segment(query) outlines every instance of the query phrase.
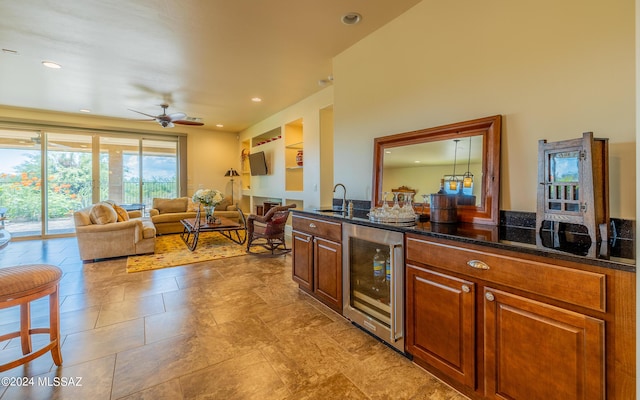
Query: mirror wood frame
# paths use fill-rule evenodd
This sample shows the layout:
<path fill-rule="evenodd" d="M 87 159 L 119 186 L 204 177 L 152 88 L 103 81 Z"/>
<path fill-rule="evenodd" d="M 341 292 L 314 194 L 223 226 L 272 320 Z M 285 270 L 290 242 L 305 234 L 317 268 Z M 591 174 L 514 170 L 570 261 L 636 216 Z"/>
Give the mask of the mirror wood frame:
<path fill-rule="evenodd" d="M 478 119 L 441 126 L 376 138 L 374 140 L 373 181 L 373 204 L 377 207 L 382 205 L 382 187 L 384 154 L 386 149 L 414 144 L 457 139 L 473 136 L 483 135 L 482 192 L 480 206 L 458 206 L 458 214 L 460 222 L 465 222 L 498 225 L 499 221 L 500 160 L 501 125 L 502 115 L 497 115 Z"/>

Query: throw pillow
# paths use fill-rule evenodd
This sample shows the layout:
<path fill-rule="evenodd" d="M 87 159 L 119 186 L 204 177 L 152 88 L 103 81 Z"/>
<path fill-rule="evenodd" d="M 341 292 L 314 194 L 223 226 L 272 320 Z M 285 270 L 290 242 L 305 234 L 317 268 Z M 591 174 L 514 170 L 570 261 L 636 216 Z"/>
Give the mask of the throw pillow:
<path fill-rule="evenodd" d="M 198 210 L 199 207 L 201 212 L 202 211 L 201 204 L 199 203 L 193 202 L 192 198 L 188 198 L 188 203 L 187 212 L 197 212 Z"/>
<path fill-rule="evenodd" d="M 122 207 L 115 204 L 111 205 L 116 212 L 117 216 L 117 222 L 121 222 L 130 220 L 129 219 L 129 215 L 127 211 Z"/>
<path fill-rule="evenodd" d="M 90 213 L 90 219 L 92 223 L 97 224 L 104 224 L 113 223 L 117 221 L 117 214 L 113 207 L 110 204 L 102 202 L 104 203 L 98 203 L 92 206 Z"/>
<path fill-rule="evenodd" d="M 158 198 L 154 198 L 153 202 L 154 208 L 158 209 L 160 214 L 169 213 L 176 213 L 185 212 L 187 209 L 187 197 L 182 197 L 180 198 L 170 199 Z"/>
<path fill-rule="evenodd" d="M 215 210 L 220 211 L 226 211 L 228 206 L 232 205 L 231 204 L 231 200 L 228 198 L 224 198 L 222 201 L 215 206 Z"/>

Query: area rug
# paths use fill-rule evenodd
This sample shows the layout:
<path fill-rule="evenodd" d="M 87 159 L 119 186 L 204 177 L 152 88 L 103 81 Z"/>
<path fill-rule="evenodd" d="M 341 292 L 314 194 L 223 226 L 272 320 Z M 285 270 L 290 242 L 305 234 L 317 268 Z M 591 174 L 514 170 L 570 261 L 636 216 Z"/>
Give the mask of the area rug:
<path fill-rule="evenodd" d="M 178 234 L 158 236 L 156 239 L 154 254 L 144 255 L 129 256 L 127 260 L 126 271 L 129 273 L 171 267 L 196 263 L 206 261 L 246 255 L 246 247 L 235 243 L 216 232 L 205 232 L 200 234 L 199 240 L 195 251 L 190 251 Z"/>

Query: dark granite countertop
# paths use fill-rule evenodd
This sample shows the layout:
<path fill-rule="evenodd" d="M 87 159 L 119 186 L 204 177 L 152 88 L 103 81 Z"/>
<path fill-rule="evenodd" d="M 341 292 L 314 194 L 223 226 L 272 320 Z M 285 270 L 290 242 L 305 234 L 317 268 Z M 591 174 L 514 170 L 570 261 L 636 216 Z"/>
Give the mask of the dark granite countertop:
<path fill-rule="evenodd" d="M 529 227 L 499 226 L 463 223 L 453 224 L 439 224 L 427 222 L 419 222 L 414 226 L 401 226 L 372 222 L 368 218 L 368 210 L 354 210 L 352 218 L 336 209 L 322 208 L 323 212 L 316 209 L 291 209 L 296 213 L 322 217 L 328 219 L 396 231 L 413 233 L 433 237 L 454 240 L 464 243 L 482 245 L 494 248 L 547 257 L 596 266 L 632 272 L 636 272 L 635 261 L 632 251 L 625 251 L 619 243 L 592 244 L 588 236 L 572 234 L 568 233 L 555 238 L 552 232 L 544 231 L 538 239 L 534 228 Z"/>

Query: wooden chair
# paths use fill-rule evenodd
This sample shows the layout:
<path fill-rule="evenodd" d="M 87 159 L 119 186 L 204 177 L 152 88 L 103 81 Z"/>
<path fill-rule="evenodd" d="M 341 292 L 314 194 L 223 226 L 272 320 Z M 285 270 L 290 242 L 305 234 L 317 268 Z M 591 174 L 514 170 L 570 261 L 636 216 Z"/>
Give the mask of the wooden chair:
<path fill-rule="evenodd" d="M 8 333 L 0 336 L 0 342 L 13 338 L 20 337 L 23 357 L 13 361 L 0 365 L 0 372 L 6 371 L 28 362 L 50 351 L 54 362 L 59 367 L 62 363 L 60 339 L 59 301 L 58 290 L 62 272 L 58 267 L 44 264 L 26 265 L 0 268 L 0 309 L 16 306 L 20 306 L 20 327 L 19 331 Z M 49 295 L 49 308 L 50 322 L 48 328 L 31 328 L 30 302 Z M 49 334 L 49 343 L 38 350 L 32 351 L 31 334 Z"/>
<path fill-rule="evenodd" d="M 247 218 L 247 252 L 251 253 L 251 246 L 259 245 L 271 251 L 273 255 L 277 249 L 281 255 L 292 250 L 287 248 L 285 241 L 285 227 L 289 214 L 291 208 L 296 208 L 295 204 L 285 206 L 278 206 L 270 208 L 268 212 L 263 216 L 251 215 Z"/>

